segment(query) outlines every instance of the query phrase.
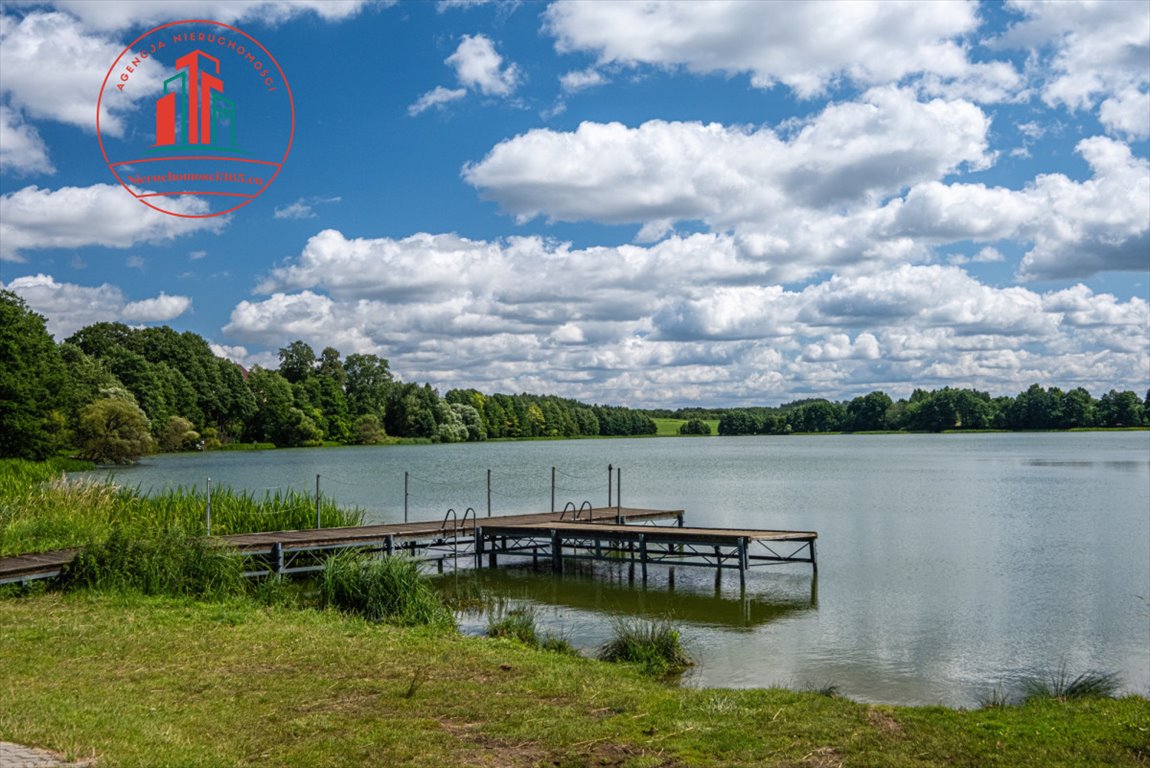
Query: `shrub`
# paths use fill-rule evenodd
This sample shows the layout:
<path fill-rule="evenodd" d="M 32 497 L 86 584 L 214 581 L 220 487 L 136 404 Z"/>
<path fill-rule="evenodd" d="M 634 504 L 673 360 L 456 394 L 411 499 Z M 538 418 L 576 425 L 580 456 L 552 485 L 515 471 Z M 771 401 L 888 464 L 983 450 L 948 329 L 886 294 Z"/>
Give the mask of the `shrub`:
<path fill-rule="evenodd" d="M 635 663 L 646 673 L 655 676 L 673 676 L 681 673 L 693 663 L 682 645 L 680 633 L 665 619 L 654 620 L 617 618 L 613 622 L 613 638 L 600 648 L 598 656 L 603 661 Z"/>
<path fill-rule="evenodd" d="M 225 549 L 201 538 L 185 536 L 177 530 L 166 531 L 151 539 L 132 539 L 117 527 L 104 543 L 83 548 L 62 574 L 61 581 L 66 590 L 87 589 L 106 591 L 134 591 L 149 595 L 188 596 L 201 598 L 242 594 L 246 588 L 241 559 Z"/>
<path fill-rule="evenodd" d="M 438 595 L 420 572 L 418 563 L 407 555 L 395 555 L 382 558 L 373 558 L 357 553 L 348 553 L 330 557 L 324 567 L 320 581 L 320 596 L 322 604 L 362 616 L 371 621 L 384 622 L 407 626 L 416 625 L 453 626 L 453 618 Z"/>
<path fill-rule="evenodd" d="M 488 636 L 495 638 L 512 638 L 531 646 L 539 646 L 539 638 L 536 626 L 536 613 L 533 607 L 527 606 L 519 606 L 501 613 L 501 615 L 491 614 L 488 619 Z"/>
<path fill-rule="evenodd" d="M 691 419 L 680 426 L 679 431 L 680 435 L 711 435 L 712 431 L 710 425 L 705 421 L 698 419 Z"/>
<path fill-rule="evenodd" d="M 1029 681 L 1024 686 L 1025 699 L 1054 699 L 1061 700 L 1087 698 L 1109 698 L 1114 696 L 1121 687 L 1121 682 L 1118 674 L 1089 671 L 1072 678 L 1063 663 L 1057 671 Z"/>

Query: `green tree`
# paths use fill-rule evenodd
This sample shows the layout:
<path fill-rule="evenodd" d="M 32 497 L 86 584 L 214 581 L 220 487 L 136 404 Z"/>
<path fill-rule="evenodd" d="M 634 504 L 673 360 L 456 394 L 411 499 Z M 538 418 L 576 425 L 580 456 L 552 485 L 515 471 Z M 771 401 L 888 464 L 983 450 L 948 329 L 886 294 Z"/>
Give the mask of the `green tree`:
<path fill-rule="evenodd" d="M 1112 390 L 1100 398 L 1097 409 L 1099 426 L 1115 428 L 1141 426 L 1143 413 L 1143 407 L 1142 403 L 1134 392 L 1129 390 L 1120 392 Z"/>
<path fill-rule="evenodd" d="M 44 459 L 60 447 L 68 398 L 68 376 L 58 348 L 46 329 L 44 318 L 30 310 L 24 301 L 13 292 L 0 289 L 0 456 Z"/>
<path fill-rule="evenodd" d="M 679 427 L 679 434 L 684 435 L 711 435 L 712 431 L 710 426 L 705 420 L 697 419 L 690 419 Z"/>
<path fill-rule="evenodd" d="M 787 422 L 793 432 L 835 432 L 841 430 L 846 417 L 846 409 L 839 404 L 823 400 L 814 400 L 802 404 L 787 411 Z"/>
<path fill-rule="evenodd" d="M 749 412 L 742 409 L 728 411 L 721 417 L 718 427 L 719 434 L 727 436 L 756 434 L 760 431 L 762 423 Z"/>
<path fill-rule="evenodd" d="M 301 340 L 297 340 L 290 343 L 287 347 L 279 349 L 279 373 L 290 383 L 294 384 L 311 376 L 314 371 L 316 363 L 316 357 L 313 349 L 307 344 Z"/>
<path fill-rule="evenodd" d="M 277 371 L 271 371 L 255 366 L 249 374 L 247 382 L 254 400 L 256 410 L 245 431 L 245 438 L 255 442 L 272 442 L 279 445 L 288 433 L 292 421 L 293 397 L 291 385 Z"/>
<path fill-rule="evenodd" d="M 171 416 L 161 430 L 158 443 L 161 451 L 171 452 L 191 450 L 195 448 L 200 439 L 200 433 L 194 430 L 192 421 L 180 416 Z"/>
<path fill-rule="evenodd" d="M 97 462 L 123 464 L 133 463 L 141 456 L 151 452 L 154 446 L 147 417 L 133 400 L 125 396 L 113 396 L 99 399 L 85 407 L 81 414 L 77 435 L 81 452 L 84 457 Z"/>
<path fill-rule="evenodd" d="M 435 438 L 441 442 L 465 442 L 468 438 L 468 431 L 459 412 L 450 404 L 445 401 L 441 401 L 436 404 L 435 411 L 435 416 L 437 424 Z"/>
<path fill-rule="evenodd" d="M 339 350 L 329 346 L 322 349 L 316 368 L 316 374 L 334 381 L 341 388 L 345 385 L 346 376 L 345 365 L 341 362 Z"/>
<path fill-rule="evenodd" d="M 1064 429 L 1083 428 L 1095 426 L 1096 421 L 1096 402 L 1089 392 L 1083 388 L 1079 387 L 1065 393 L 1062 399 L 1061 418 L 1058 427 Z"/>
<path fill-rule="evenodd" d="M 372 354 L 353 354 L 348 356 L 343 366 L 345 377 L 345 391 L 351 415 L 373 414 L 382 419 L 393 381 L 387 360 Z"/>
<path fill-rule="evenodd" d="M 470 442 L 482 441 L 486 439 L 486 429 L 480 412 L 473 406 L 469 404 L 451 403 L 450 407 L 458 416 L 466 431 L 466 440 Z"/>
<path fill-rule="evenodd" d="M 361 445 L 372 445 L 382 443 L 387 439 L 387 435 L 379 418 L 375 414 L 367 413 L 356 418 L 352 432 L 352 438 L 355 443 Z"/>
<path fill-rule="evenodd" d="M 846 410 L 846 418 L 843 429 L 850 432 L 882 430 L 886 428 L 886 415 L 893 403 L 890 397 L 881 391 L 875 391 L 864 396 L 856 397 L 848 403 Z"/>

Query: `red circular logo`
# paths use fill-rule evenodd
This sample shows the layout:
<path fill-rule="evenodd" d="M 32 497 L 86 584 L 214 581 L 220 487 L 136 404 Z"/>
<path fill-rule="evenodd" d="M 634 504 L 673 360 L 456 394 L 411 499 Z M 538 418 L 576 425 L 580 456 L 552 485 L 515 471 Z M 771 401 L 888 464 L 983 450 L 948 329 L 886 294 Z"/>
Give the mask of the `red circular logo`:
<path fill-rule="evenodd" d="M 107 165 L 120 184 L 142 203 L 166 214 L 189 218 L 204 218 L 234 212 L 262 194 L 281 172 L 291 148 L 295 125 L 294 100 L 283 70 L 268 50 L 250 35 L 234 27 L 210 20 L 187 20 L 168 23 L 148 31 L 129 44 L 111 66 L 102 84 L 97 107 L 97 136 Z"/>

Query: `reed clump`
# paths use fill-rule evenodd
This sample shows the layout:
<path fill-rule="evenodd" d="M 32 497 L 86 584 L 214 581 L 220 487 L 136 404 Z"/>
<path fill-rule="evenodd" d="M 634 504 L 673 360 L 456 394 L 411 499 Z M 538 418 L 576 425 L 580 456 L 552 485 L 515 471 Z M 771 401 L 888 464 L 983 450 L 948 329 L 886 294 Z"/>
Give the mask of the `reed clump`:
<path fill-rule="evenodd" d="M 326 562 L 319 581 L 321 605 L 362 616 L 368 620 L 406 626 L 425 625 L 435 627 L 454 627 L 454 618 L 442 600 L 420 571 L 418 562 L 406 555 L 400 554 L 380 558 L 367 556 L 357 553 L 347 553 L 330 557 Z"/>
<path fill-rule="evenodd" d="M 1116 673 L 1089 671 L 1073 676 L 1063 663 L 1058 670 L 1027 681 L 1023 687 L 1024 700 L 1041 699 L 1052 699 L 1061 701 L 1091 698 L 1113 698 L 1121 688 L 1121 679 Z"/>
<path fill-rule="evenodd" d="M 147 496 L 137 488 L 120 487 L 104 481 L 77 478 L 66 473 L 67 463 L 2 460 L 0 464 L 0 556 L 91 545 L 106 541 L 115 529 L 131 539 L 141 539 L 176 530 L 192 535 L 207 534 L 207 494 L 203 488 L 182 486 Z M 211 490 L 211 534 L 218 535 L 264 531 L 309 529 L 316 527 L 316 496 L 301 492 L 279 490 L 261 495 L 222 487 Z M 361 525 L 365 517 L 361 509 L 342 509 L 330 500 L 321 499 L 319 515 L 322 528 Z"/>
<path fill-rule="evenodd" d="M 491 606 L 488 616 L 488 636 L 494 638 L 509 638 L 534 648 L 563 655 L 580 656 L 579 652 L 566 637 L 550 633 L 544 633 L 539 631 L 537 611 L 534 606 L 523 604 L 509 607 L 501 602 Z"/>
<path fill-rule="evenodd" d="M 540 641 L 536 622 L 536 613 L 533 607 L 525 605 L 520 605 L 501 612 L 492 612 L 488 617 L 488 635 L 493 638 L 511 638 L 530 646 L 538 646 Z"/>
<path fill-rule="evenodd" d="M 83 548 L 61 574 L 61 586 L 67 591 L 82 589 L 109 592 L 136 592 L 146 595 L 182 596 L 203 599 L 217 599 L 244 594 L 247 589 L 242 560 L 229 551 L 202 538 L 185 536 L 179 530 L 167 530 L 154 537 L 142 539 L 131 538 L 120 529 L 115 529 L 105 542 Z"/>
<path fill-rule="evenodd" d="M 693 664 L 682 643 L 680 632 L 666 619 L 652 619 L 617 617 L 613 621 L 613 637 L 599 649 L 598 658 L 605 661 L 637 664 L 646 674 L 657 677 L 670 677 L 680 674 Z"/>

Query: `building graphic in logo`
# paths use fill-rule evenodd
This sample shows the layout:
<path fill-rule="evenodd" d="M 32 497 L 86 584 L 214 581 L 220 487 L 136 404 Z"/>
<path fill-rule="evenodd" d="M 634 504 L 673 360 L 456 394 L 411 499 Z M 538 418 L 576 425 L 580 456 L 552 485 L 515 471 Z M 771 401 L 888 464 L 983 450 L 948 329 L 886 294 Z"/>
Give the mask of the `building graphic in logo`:
<path fill-rule="evenodd" d="M 271 53 L 247 33 L 225 24 L 201 19 L 167 23 L 140 36 L 121 53 L 106 74 L 97 109 L 97 133 L 107 165 L 124 188 L 145 205 L 171 215 L 194 218 L 222 215 L 248 204 L 261 194 L 279 174 L 290 151 L 294 130 L 294 101 L 284 73 Z M 114 123 L 115 131 L 104 130 L 100 123 L 106 109 L 129 117 L 131 124 L 127 130 Z M 242 107 L 243 133 L 237 131 Z"/>
<path fill-rule="evenodd" d="M 156 101 L 156 146 L 169 146 L 177 144 L 206 145 L 235 150 L 235 104 L 221 94 L 225 88 L 220 76 L 220 61 L 198 49 L 176 60 L 176 66 L 184 70 L 164 81 L 164 95 Z M 214 67 L 214 75 L 201 67 L 201 58 Z M 213 138 L 213 123 L 224 128 Z M 219 141 L 219 134 L 227 132 L 228 142 Z"/>

